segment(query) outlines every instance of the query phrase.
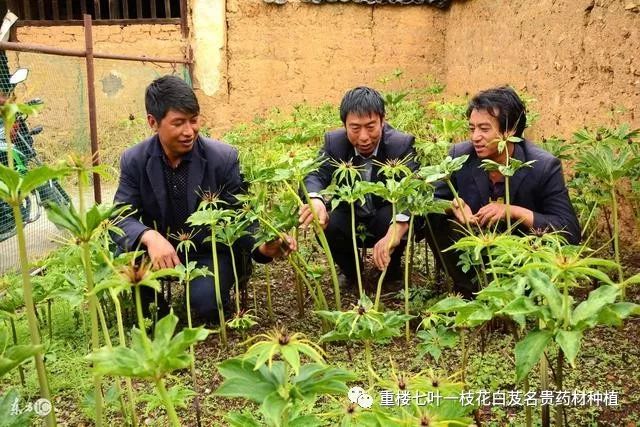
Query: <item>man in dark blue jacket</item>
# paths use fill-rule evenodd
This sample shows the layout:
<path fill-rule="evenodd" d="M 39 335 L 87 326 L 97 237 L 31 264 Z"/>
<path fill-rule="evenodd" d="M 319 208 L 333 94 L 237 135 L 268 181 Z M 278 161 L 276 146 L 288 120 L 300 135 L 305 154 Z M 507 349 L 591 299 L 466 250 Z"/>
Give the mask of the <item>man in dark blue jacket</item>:
<path fill-rule="evenodd" d="M 383 181 L 384 177 L 379 174 L 379 163 L 384 163 L 388 160 L 406 160 L 408 168 L 415 170 L 418 166 L 415 162 L 414 137 L 396 130 L 385 122 L 385 106 L 381 95 L 373 89 L 366 87 L 357 87 L 348 91 L 343 98 L 340 107 L 340 116 L 345 128 L 326 133 L 320 155 L 327 159 L 318 171 L 311 173 L 305 178 L 304 183 L 312 198 L 311 206 L 305 204 L 300 211 L 300 222 L 304 227 L 311 222 L 313 217 L 311 209 L 315 210 L 320 223 L 325 229 L 325 233 L 334 259 L 341 269 L 341 282 L 351 285 L 356 281 L 356 267 L 352 241 L 350 208 L 343 202 L 336 209 L 329 213 L 320 192 L 329 186 L 338 161 L 351 162 L 360 167 L 361 179 L 372 182 Z M 390 225 L 392 221 L 392 211 L 390 203 L 377 197 L 369 197 L 365 204 L 356 203 L 356 223 L 364 225 L 368 234 L 365 245 L 373 247 L 373 262 L 379 270 L 389 269 L 386 275 L 387 281 L 398 280 L 401 275 L 400 263 L 404 245 L 402 238 L 408 230 L 408 216 L 400 214 L 396 218 L 395 233 Z"/>
<path fill-rule="evenodd" d="M 507 142 L 505 151 L 499 152 L 497 142 L 501 136 L 514 136 L 520 139 L 526 126 L 526 114 L 524 105 L 513 89 L 509 87 L 498 87 L 478 93 L 470 102 L 467 109 L 469 124 L 470 140 L 454 145 L 449 152 L 450 157 L 469 156 L 462 169 L 453 174 L 452 182 L 464 205 L 459 207 L 454 200 L 450 212 L 461 225 L 465 217 L 472 223 L 482 226 L 492 226 L 497 222 L 506 220 L 505 189 L 504 176 L 498 171 L 486 171 L 480 167 L 482 160 L 487 159 L 504 165 L 507 155 L 522 162 L 534 161 L 531 167 L 522 167 L 509 179 L 510 213 L 512 223 L 519 221 L 518 230 L 524 233 L 552 231 L 561 231 L 569 242 L 574 244 L 580 241 L 581 231 L 566 188 L 560 160 L 526 139 L 516 142 Z M 470 280 L 457 266 L 458 254 L 449 250 L 442 254 L 445 267 L 454 281 L 455 289 L 469 298 L 475 289 Z M 429 215 L 438 249 L 442 250 L 450 246 L 456 238 L 456 232 L 444 215 Z M 446 184 L 438 183 L 436 190 L 436 197 L 453 201 L 453 195 Z"/>
<path fill-rule="evenodd" d="M 199 135 L 199 105 L 193 90 L 182 80 L 173 76 L 164 76 L 153 81 L 146 89 L 145 100 L 148 123 L 156 134 L 122 153 L 120 166 L 121 174 L 114 202 L 132 206 L 136 213 L 118 223 L 125 235 L 117 241 L 127 251 L 140 245 L 147 252 L 155 268 L 171 268 L 185 261 L 168 238 L 169 234 L 191 231 L 186 219 L 198 208 L 202 194 L 219 194 L 219 198 L 232 207 L 238 203 L 235 196 L 243 191 L 245 184 L 240 174 L 237 150 L 228 145 Z M 295 248 L 295 242 L 289 238 L 285 246 L 279 241 L 268 242 L 253 250 L 254 240 L 250 235 L 238 240 L 234 248 L 242 276 L 247 277 L 251 270 L 250 257 L 259 262 L 266 262 Z M 205 320 L 217 322 L 216 299 L 212 277 L 202 277 L 191 281 L 191 299 L 194 310 Z M 219 244 L 218 259 L 223 306 L 227 306 L 234 280 L 229 249 Z M 211 245 L 202 243 L 207 233 L 200 232 L 196 239 L 196 252 L 188 257 L 213 271 Z M 146 302 L 152 301 L 153 294 L 148 289 L 143 296 Z"/>

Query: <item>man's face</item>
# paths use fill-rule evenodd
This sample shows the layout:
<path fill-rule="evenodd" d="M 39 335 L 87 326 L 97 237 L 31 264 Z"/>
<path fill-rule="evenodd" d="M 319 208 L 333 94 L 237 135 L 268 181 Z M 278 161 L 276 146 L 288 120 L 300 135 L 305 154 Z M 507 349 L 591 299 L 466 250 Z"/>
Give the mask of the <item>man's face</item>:
<path fill-rule="evenodd" d="M 469 118 L 469 126 L 470 138 L 476 153 L 479 158 L 484 159 L 488 159 L 496 161 L 500 156 L 498 152 L 499 126 L 498 120 L 485 110 L 481 110 L 473 109 Z"/>
<path fill-rule="evenodd" d="M 346 117 L 345 124 L 348 140 L 361 155 L 367 157 L 371 155 L 379 144 L 381 138 L 383 126 L 383 117 L 375 113 L 367 115 L 360 116 L 350 112 Z"/>
<path fill-rule="evenodd" d="M 192 150 L 196 138 L 199 130 L 199 116 L 195 114 L 184 113 L 176 110 L 170 109 L 159 123 L 152 115 L 148 115 L 148 120 L 149 124 L 158 134 L 163 149 L 169 160 L 177 160 Z"/>

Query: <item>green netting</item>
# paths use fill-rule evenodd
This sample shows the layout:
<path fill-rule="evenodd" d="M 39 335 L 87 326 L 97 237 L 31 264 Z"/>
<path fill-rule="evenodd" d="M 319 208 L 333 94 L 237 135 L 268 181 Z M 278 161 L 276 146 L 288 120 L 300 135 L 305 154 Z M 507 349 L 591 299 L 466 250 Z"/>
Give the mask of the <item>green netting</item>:
<path fill-rule="evenodd" d="M 29 69 L 28 79 L 15 87 L 16 100 L 21 103 L 38 97 L 43 103 L 40 113 L 25 120 L 27 131 L 42 125 L 42 132 L 33 136 L 33 148 L 37 155 L 24 161 L 26 169 L 39 162 L 50 163 L 63 159 L 73 152 L 90 157 L 89 110 L 87 92 L 86 64 L 84 58 L 63 57 L 45 54 L 7 52 L 8 65 L 3 65 L 0 56 L 0 91 L 6 92 L 10 90 L 9 75 L 21 67 Z M 123 150 L 150 135 L 144 104 L 144 90 L 153 79 L 166 74 L 175 74 L 188 80 L 188 73 L 184 65 L 160 64 L 142 62 L 107 60 L 94 60 L 97 122 L 101 162 L 109 167 L 109 176 L 102 178 L 102 201 L 111 202 L 118 180 L 118 160 Z M 70 178 L 60 182 L 52 182 L 48 187 L 33 194 L 23 205 L 23 216 L 28 223 L 25 228 L 29 256 L 34 261 L 44 256 L 53 249 L 61 237 L 55 227 L 47 219 L 42 203 L 47 198 L 63 202 L 65 193 L 73 200 L 78 199 L 75 179 Z M 17 268 L 19 262 L 13 214 L 3 201 L 0 205 L 0 272 Z M 6 164 L 6 147 L 3 151 L 4 131 L 0 140 L 0 160 Z M 88 204 L 93 202 L 93 190 L 86 195 Z"/>

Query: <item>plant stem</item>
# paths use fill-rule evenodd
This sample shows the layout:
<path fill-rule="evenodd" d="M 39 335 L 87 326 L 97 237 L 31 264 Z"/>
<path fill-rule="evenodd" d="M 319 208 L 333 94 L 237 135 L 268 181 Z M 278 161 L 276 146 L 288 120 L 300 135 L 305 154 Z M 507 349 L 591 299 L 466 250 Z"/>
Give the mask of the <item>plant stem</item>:
<path fill-rule="evenodd" d="M 109 333 L 109 328 L 108 328 L 104 312 L 101 305 L 98 305 L 97 308 L 101 326 L 105 342 L 110 351 L 113 347 L 112 342 Z M 120 383 L 116 378 L 115 384 L 118 396 L 120 401 L 121 411 L 123 419 L 127 419 L 127 415 L 126 405 L 122 391 Z"/>
<path fill-rule="evenodd" d="M 116 315 L 119 339 L 120 346 L 125 347 L 127 346 L 125 333 L 124 332 L 122 313 L 120 303 L 118 299 L 117 295 L 112 295 L 114 306 L 116 311 Z M 125 377 L 125 381 L 127 388 L 127 392 L 130 406 L 132 426 L 135 427 L 137 426 L 137 418 L 135 408 L 135 393 L 132 386 L 131 377 Z"/>
<path fill-rule="evenodd" d="M 195 368 L 195 354 L 193 345 L 190 345 L 191 363 L 190 369 L 195 396 L 194 402 L 196 411 L 196 419 L 198 427 L 201 427 L 201 412 L 199 398 L 199 394 L 197 388 L 197 380 Z M 192 329 L 192 322 L 190 298 L 190 281 L 191 281 L 189 269 L 188 247 L 187 246 L 184 252 L 185 256 L 186 275 L 185 276 L 185 290 L 187 309 L 187 316 L 188 328 Z"/>
<path fill-rule="evenodd" d="M 405 251 L 405 258 L 404 281 L 404 291 L 405 313 L 407 315 L 409 315 L 409 292 L 410 270 L 411 264 L 409 261 L 409 255 L 413 247 L 414 215 L 410 216 L 408 235 L 407 238 L 407 247 Z M 410 323 L 408 319 L 405 324 L 405 334 L 406 342 L 408 343 L 410 339 Z"/>
<path fill-rule="evenodd" d="M 558 348 L 556 371 L 556 390 L 563 390 L 563 374 L 564 354 L 561 348 Z M 556 406 L 555 411 L 555 427 L 563 427 L 563 406 Z"/>
<path fill-rule="evenodd" d="M 164 401 L 169 419 L 172 426 L 179 426 L 181 425 L 178 418 L 172 401 L 167 391 L 162 378 L 160 378 L 155 380 L 155 385 L 163 401 Z"/>
<path fill-rule="evenodd" d="M 300 275 L 296 273 L 294 278 L 296 291 L 296 300 L 298 308 L 298 314 L 299 318 L 304 317 L 304 301 L 303 288 L 300 282 Z M 293 237 L 296 242 L 298 239 L 298 229 L 296 228 L 293 233 Z"/>
<path fill-rule="evenodd" d="M 51 299 L 47 299 L 47 319 L 49 331 L 49 339 L 51 343 L 53 339 L 53 328 L 51 310 L 52 303 Z"/>
<path fill-rule="evenodd" d="M 465 223 L 465 225 L 469 233 L 472 233 L 472 230 L 469 221 L 463 208 L 463 202 L 455 188 L 450 180 L 451 179 L 446 179 L 446 182 L 456 201 L 458 208 L 460 211 Z"/>
<path fill-rule="evenodd" d="M 37 346 L 41 344 L 39 331 L 36 317 L 29 271 L 28 258 L 24 233 L 24 226 L 22 216 L 19 207 L 19 201 L 14 201 L 12 204 L 14 218 L 16 225 L 16 234 L 18 241 L 22 278 L 25 307 L 32 345 Z M 51 399 L 46 371 L 45 369 L 43 356 L 40 350 L 34 357 L 35 360 L 40 392 L 40 397 L 47 399 L 52 403 L 52 410 L 46 419 L 47 426 L 56 426 L 55 413 Z M 8 142 L 12 138 L 6 138 Z M 11 147 L 9 146 L 9 152 L 11 152 Z M 10 133 L 5 133 L 5 135 L 10 135 Z M 9 155 L 10 160 L 12 155 Z"/>
<path fill-rule="evenodd" d="M 357 246 L 357 239 L 355 222 L 355 212 L 354 203 L 349 203 L 351 215 L 351 225 L 353 249 L 354 253 L 355 261 L 356 273 L 358 284 L 359 294 L 359 298 L 362 298 L 364 294 L 362 281 L 362 277 L 360 269 L 360 263 L 359 254 Z"/>
<path fill-rule="evenodd" d="M 270 271 L 269 266 L 265 264 L 264 266 L 265 270 L 266 293 L 267 301 L 267 306 L 268 316 L 271 322 L 274 320 L 274 316 L 272 307 L 271 290 L 271 282 Z"/>
<path fill-rule="evenodd" d="M 371 345 L 370 340 L 364 340 L 365 356 L 366 366 L 367 364 L 368 375 L 369 387 L 372 388 L 373 386 L 373 369 L 372 364 Z"/>
<path fill-rule="evenodd" d="M 548 390 L 548 365 L 546 356 L 546 352 L 543 352 L 542 356 L 539 363 L 540 373 L 540 387 L 541 391 Z M 542 427 L 550 427 L 550 420 L 549 405 L 543 405 L 541 409 L 542 413 Z"/>
<path fill-rule="evenodd" d="M 624 275 L 620 259 L 619 236 L 619 228 L 618 207 L 615 189 L 615 187 L 610 187 L 612 188 L 611 193 L 612 207 L 613 223 L 614 255 L 618 270 L 618 279 L 621 284 L 624 280 Z M 623 301 L 625 298 L 625 287 L 621 287 L 621 297 Z"/>
<path fill-rule="evenodd" d="M 235 297 L 236 313 L 240 313 L 240 298 L 239 281 L 234 251 L 233 249 L 232 242 L 228 242 L 231 255 L 232 265 L 232 269 L 235 283 L 234 284 Z"/>
<path fill-rule="evenodd" d="M 215 231 L 212 224 L 211 229 L 211 244 L 213 263 L 214 284 L 215 286 L 216 302 L 218 313 L 218 317 L 220 329 L 220 334 L 223 345 L 226 349 L 228 347 L 226 330 L 226 326 L 222 301 L 220 286 L 218 259 L 216 245 L 216 240 Z"/>
<path fill-rule="evenodd" d="M 378 281 L 374 306 L 374 310 L 378 310 L 381 295 L 382 287 L 383 282 L 387 272 L 387 267 L 382 272 Z M 395 203 L 391 203 L 392 209 L 392 224 L 391 222 L 392 232 L 391 239 L 388 244 L 387 249 L 389 252 L 391 247 L 391 243 L 395 241 L 396 237 L 396 207 Z"/>
<path fill-rule="evenodd" d="M 91 333 L 92 351 L 96 351 L 100 348 L 97 308 L 97 299 L 93 291 L 94 282 L 90 247 L 88 241 L 84 240 L 81 242 L 82 252 L 82 257 L 86 280 L 89 303 L 89 310 L 91 325 Z M 94 381 L 94 396 L 96 408 L 96 426 L 100 427 L 102 424 L 103 404 L 101 378 L 99 374 L 94 374 L 93 383 Z M 84 178 L 82 170 L 77 172 L 78 184 L 79 210 L 77 210 L 84 228 L 86 226 L 85 208 L 84 197 Z"/>
<path fill-rule="evenodd" d="M 10 323 L 14 345 L 18 345 L 17 330 L 16 332 L 15 322 L 13 317 L 10 317 Z M 18 365 L 18 369 L 22 387 L 25 387 L 25 382 L 24 371 L 21 365 Z"/>
<path fill-rule="evenodd" d="M 525 414 L 526 426 L 528 427 L 532 427 L 532 409 L 530 405 L 526 405 L 525 408 Z M 524 380 L 523 386 L 525 394 L 529 392 L 530 387 L 529 382 L 529 376 L 527 375 Z"/>
<path fill-rule="evenodd" d="M 310 209 L 312 213 L 314 228 L 323 249 L 327 257 L 327 261 L 329 265 L 331 275 L 334 289 L 334 294 L 337 310 L 341 310 L 341 296 L 338 278 L 336 268 L 330 248 L 323 229 L 319 222 L 316 212 L 312 209 Z M 307 204 L 311 207 L 311 199 L 305 185 L 299 186 L 302 190 Z M 290 192 L 296 197 L 300 205 L 304 204 L 298 195 L 285 180 L 285 184 Z"/>

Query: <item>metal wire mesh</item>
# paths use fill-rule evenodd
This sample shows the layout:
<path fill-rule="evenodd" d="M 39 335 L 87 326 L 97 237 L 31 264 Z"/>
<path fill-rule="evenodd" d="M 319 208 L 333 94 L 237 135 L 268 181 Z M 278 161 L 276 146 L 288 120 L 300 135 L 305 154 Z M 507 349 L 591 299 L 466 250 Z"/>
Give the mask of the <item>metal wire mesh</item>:
<path fill-rule="evenodd" d="M 43 103 L 40 114 L 24 119 L 27 134 L 41 125 L 43 131 L 32 136 L 33 156 L 24 162 L 24 171 L 38 163 L 50 163 L 64 158 L 73 152 L 90 157 L 89 107 L 88 103 L 85 59 L 33 53 L 6 52 L 7 64 L 4 68 L 0 53 L 0 92 L 10 90 L 9 77 L 19 66 L 29 69 L 28 79 L 14 87 L 18 103 L 38 97 Z M 123 150 L 150 135 L 144 104 L 144 89 L 154 79 L 165 74 L 175 74 L 186 79 L 188 74 L 184 65 L 159 64 L 139 62 L 108 60 L 95 60 L 96 113 L 101 162 L 109 167 L 110 175 L 102 178 L 102 201 L 111 202 L 117 185 L 119 157 Z M 76 204 L 78 200 L 77 181 L 72 177 L 59 182 L 52 182 L 45 188 L 35 192 L 24 204 L 22 215 L 26 222 L 25 231 L 28 253 L 31 261 L 41 258 L 56 247 L 56 237 L 61 234 L 46 217 L 42 199 L 51 199 L 55 202 L 62 202 L 66 193 Z M 14 217 L 7 204 L 0 201 L 0 273 L 17 268 L 19 259 Z M 4 133 L 0 141 L 0 159 L 6 163 L 6 149 L 2 150 Z M 93 189 L 85 194 L 87 204 L 93 203 Z"/>

